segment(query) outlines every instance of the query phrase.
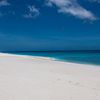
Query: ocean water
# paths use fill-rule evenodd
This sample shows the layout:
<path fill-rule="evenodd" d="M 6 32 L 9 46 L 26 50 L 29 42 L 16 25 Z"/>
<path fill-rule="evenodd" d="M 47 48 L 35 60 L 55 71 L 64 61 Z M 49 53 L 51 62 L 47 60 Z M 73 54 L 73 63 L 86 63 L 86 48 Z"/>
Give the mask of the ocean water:
<path fill-rule="evenodd" d="M 58 60 L 64 61 L 67 62 L 65 61 L 69 62 L 78 63 L 85 64 L 89 64 L 100 65 L 100 51 L 48 51 L 40 52 L 36 52 L 30 51 L 32 52 L 6 52 L 9 53 L 15 54 L 22 55 L 37 56 L 46 57 L 54 58 Z"/>

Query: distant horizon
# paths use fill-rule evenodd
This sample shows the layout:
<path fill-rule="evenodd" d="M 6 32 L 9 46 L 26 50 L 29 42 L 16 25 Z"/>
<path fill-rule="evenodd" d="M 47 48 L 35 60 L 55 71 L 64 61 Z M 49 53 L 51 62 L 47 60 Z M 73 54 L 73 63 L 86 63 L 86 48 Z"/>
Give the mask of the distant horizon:
<path fill-rule="evenodd" d="M 100 50 L 42 50 L 38 51 L 40 50 L 34 50 L 36 51 L 32 50 L 31 50 L 29 51 L 0 51 L 1 53 L 5 52 L 4 53 L 17 52 L 74 52 L 72 51 L 76 52 L 80 52 L 78 51 L 82 52 L 86 52 L 84 51 L 89 52 L 87 51 L 92 52 L 96 52 L 94 51 L 100 52 Z"/>

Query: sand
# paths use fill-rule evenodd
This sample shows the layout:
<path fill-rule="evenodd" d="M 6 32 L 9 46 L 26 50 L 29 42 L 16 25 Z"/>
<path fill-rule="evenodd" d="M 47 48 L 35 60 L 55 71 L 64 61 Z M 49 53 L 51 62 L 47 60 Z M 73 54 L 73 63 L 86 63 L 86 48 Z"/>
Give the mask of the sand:
<path fill-rule="evenodd" d="M 77 64 L 65 62 L 56 61 L 52 59 L 40 57 L 36 57 L 22 56 L 7 54 L 0 53 L 0 100 L 100 100 L 100 67 L 98 66 L 89 65 Z"/>

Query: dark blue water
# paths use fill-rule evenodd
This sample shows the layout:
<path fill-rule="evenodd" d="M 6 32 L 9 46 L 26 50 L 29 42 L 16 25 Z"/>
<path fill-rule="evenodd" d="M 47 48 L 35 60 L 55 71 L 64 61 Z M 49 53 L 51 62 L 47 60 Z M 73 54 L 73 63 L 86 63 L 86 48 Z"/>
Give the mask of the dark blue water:
<path fill-rule="evenodd" d="M 58 52 L 54 51 L 55 52 L 51 51 L 53 52 L 47 51 L 43 52 L 10 52 L 10 53 L 22 55 L 38 56 L 47 57 L 55 58 L 55 59 L 64 61 L 77 63 L 90 64 L 100 65 L 100 52 L 98 51 L 62 51 L 60 52 L 56 51 Z"/>

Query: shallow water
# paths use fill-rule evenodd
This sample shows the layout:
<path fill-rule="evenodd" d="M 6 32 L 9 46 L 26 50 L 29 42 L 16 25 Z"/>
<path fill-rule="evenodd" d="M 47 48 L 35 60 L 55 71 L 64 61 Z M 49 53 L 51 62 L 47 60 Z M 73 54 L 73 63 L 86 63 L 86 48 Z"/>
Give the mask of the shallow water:
<path fill-rule="evenodd" d="M 30 51 L 32 52 L 10 52 L 8 53 L 23 55 L 37 56 L 48 57 L 54 58 L 58 60 L 67 61 L 76 63 L 91 64 L 100 65 L 100 51 L 48 51 L 40 52 L 36 52 Z"/>

